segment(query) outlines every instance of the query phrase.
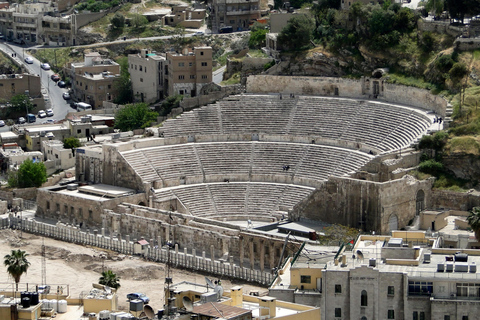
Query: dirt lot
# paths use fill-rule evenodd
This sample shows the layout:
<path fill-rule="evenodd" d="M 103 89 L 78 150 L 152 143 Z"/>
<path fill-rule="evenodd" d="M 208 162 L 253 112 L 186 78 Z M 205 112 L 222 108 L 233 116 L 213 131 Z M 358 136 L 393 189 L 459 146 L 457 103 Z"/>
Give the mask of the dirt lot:
<path fill-rule="evenodd" d="M 119 291 L 119 308 L 124 311 L 127 307 L 126 295 L 131 292 L 142 292 L 151 298 L 150 304 L 155 310 L 162 308 L 164 295 L 163 291 L 165 274 L 165 264 L 148 262 L 138 257 L 126 256 L 115 252 L 58 241 L 44 237 L 44 242 L 46 249 L 46 282 L 56 289 L 56 285 L 69 284 L 70 297 L 77 297 L 83 292 L 89 291 L 92 287 L 92 283 L 97 283 L 104 263 L 105 269 L 111 269 L 120 276 L 121 287 Z M 0 257 L 10 253 L 12 249 L 22 249 L 29 254 L 28 260 L 31 264 L 27 274 L 22 276 L 21 283 L 41 284 L 41 255 L 42 237 L 24 233 L 20 239 L 20 232 L 9 230 L 0 230 Z M 174 283 L 188 281 L 206 284 L 203 275 L 172 268 L 171 273 Z M 0 287 L 5 288 L 6 284 L 13 282 L 6 271 L 4 266 L 0 273 Z M 265 288 L 260 288 L 249 285 L 244 285 L 244 293 L 253 290 L 267 291 Z M 231 287 L 239 284 L 222 279 L 222 284 L 227 291 Z"/>

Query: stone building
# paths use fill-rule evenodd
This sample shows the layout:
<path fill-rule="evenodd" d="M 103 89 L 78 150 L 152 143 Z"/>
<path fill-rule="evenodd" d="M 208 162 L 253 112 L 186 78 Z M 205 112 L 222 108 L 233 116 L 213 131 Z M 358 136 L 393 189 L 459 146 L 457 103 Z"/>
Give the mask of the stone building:
<path fill-rule="evenodd" d="M 248 30 L 251 24 L 260 18 L 260 0 L 214 0 L 211 6 L 211 11 L 210 15 L 212 32 L 217 33 L 221 31 L 221 28 L 229 26 L 233 28 L 233 31 L 241 31 Z"/>
<path fill-rule="evenodd" d="M 165 56 L 150 51 L 146 49 L 141 49 L 141 52 L 137 54 L 128 54 L 128 60 L 129 70 L 134 96 L 136 101 L 151 103 L 155 102 L 164 98 L 166 89 L 164 89 L 166 73 L 166 60 Z"/>
<path fill-rule="evenodd" d="M 38 106 L 43 107 L 44 103 L 41 91 L 40 76 L 28 74 L 16 74 L 0 75 L 0 100 L 4 100 L 3 102 L 9 101 L 13 96 L 20 94 L 25 94 L 33 99 L 33 105 L 37 104 Z"/>
<path fill-rule="evenodd" d="M 177 5 L 172 7 L 171 13 L 164 16 L 163 21 L 164 25 L 175 26 L 179 25 L 186 28 L 199 29 L 203 24 L 204 20 L 206 16 L 206 9 L 194 9 L 189 6 L 185 5 Z"/>
<path fill-rule="evenodd" d="M 213 77 L 212 74 L 212 47 L 195 47 L 191 52 L 187 48 L 181 53 L 167 53 L 166 56 L 168 69 L 165 87 L 167 88 L 167 95 L 173 95 L 177 94 L 194 97 L 200 94 L 202 87 L 212 82 Z"/>
<path fill-rule="evenodd" d="M 103 101 L 112 101 L 116 95 L 116 91 L 115 82 L 119 80 L 120 76 L 120 65 L 111 59 L 103 58 L 98 52 L 86 53 L 84 62 L 69 64 L 66 69 L 71 78 L 73 94 L 77 100 L 88 103 L 94 108 L 101 108 Z"/>

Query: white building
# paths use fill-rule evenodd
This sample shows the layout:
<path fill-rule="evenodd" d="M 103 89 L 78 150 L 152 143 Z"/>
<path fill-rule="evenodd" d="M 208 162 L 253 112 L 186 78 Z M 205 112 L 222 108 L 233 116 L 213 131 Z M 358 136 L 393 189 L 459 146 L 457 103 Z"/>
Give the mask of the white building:
<path fill-rule="evenodd" d="M 130 77 L 132 82 L 132 87 L 135 99 L 140 102 L 146 102 L 151 103 L 163 99 L 166 91 L 164 87 L 166 60 L 165 56 L 160 55 L 154 52 L 144 49 L 143 48 L 139 54 L 132 54 L 128 55 L 128 61 Z"/>

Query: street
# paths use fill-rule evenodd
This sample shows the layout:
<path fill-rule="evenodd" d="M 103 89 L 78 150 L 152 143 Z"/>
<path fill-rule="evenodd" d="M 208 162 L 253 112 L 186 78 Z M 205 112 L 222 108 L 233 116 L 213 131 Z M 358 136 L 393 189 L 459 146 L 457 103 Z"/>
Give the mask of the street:
<path fill-rule="evenodd" d="M 5 43 L 3 40 L 0 44 L 0 50 L 11 56 L 12 51 L 17 54 L 15 59 L 25 66 L 29 73 L 34 74 L 39 74 L 41 77 L 42 91 L 46 99 L 47 99 L 46 104 L 50 103 L 50 107 L 53 109 L 54 115 L 51 119 L 58 120 L 64 119 L 68 112 L 75 111 L 70 106 L 68 102 L 63 99 L 62 94 L 69 90 L 60 88 L 59 88 L 54 81 L 49 78 L 54 72 L 50 70 L 48 71 L 41 69 L 40 62 L 32 56 L 33 60 L 33 64 L 29 64 L 25 63 L 24 58 L 30 55 L 26 52 L 25 52 L 23 47 L 10 43 Z M 10 131 L 9 125 L 4 127 L 0 128 L 0 132 Z M 37 119 L 36 125 L 37 124 L 47 119 Z"/>

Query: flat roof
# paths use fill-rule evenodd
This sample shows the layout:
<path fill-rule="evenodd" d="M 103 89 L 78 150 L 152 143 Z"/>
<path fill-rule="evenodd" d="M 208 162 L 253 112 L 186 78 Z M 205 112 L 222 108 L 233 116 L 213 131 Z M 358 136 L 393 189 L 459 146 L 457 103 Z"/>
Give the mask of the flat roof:
<path fill-rule="evenodd" d="M 10 131 L 5 131 L 7 132 L 1 132 L 0 134 L 0 138 L 4 139 L 13 138 L 18 138 L 18 134 L 15 133 Z"/>
<path fill-rule="evenodd" d="M 59 125 L 53 124 L 55 125 L 50 125 L 46 124 L 46 125 L 27 127 L 26 126 L 25 130 L 30 133 L 36 133 L 54 131 L 69 129 L 65 126 L 63 125 Z"/>
<path fill-rule="evenodd" d="M 82 186 L 78 188 L 80 191 L 98 195 L 99 196 L 108 196 L 112 198 L 115 198 L 124 196 L 135 193 L 136 192 L 132 189 L 109 185 L 103 184 L 94 184 L 96 185 L 92 185 Z"/>
<path fill-rule="evenodd" d="M 194 306 L 193 313 L 207 316 L 212 317 L 228 319 L 236 318 L 237 317 L 251 313 L 252 313 L 252 310 L 245 309 L 233 306 L 226 305 L 221 303 L 214 302 L 210 302 L 202 305 Z"/>

